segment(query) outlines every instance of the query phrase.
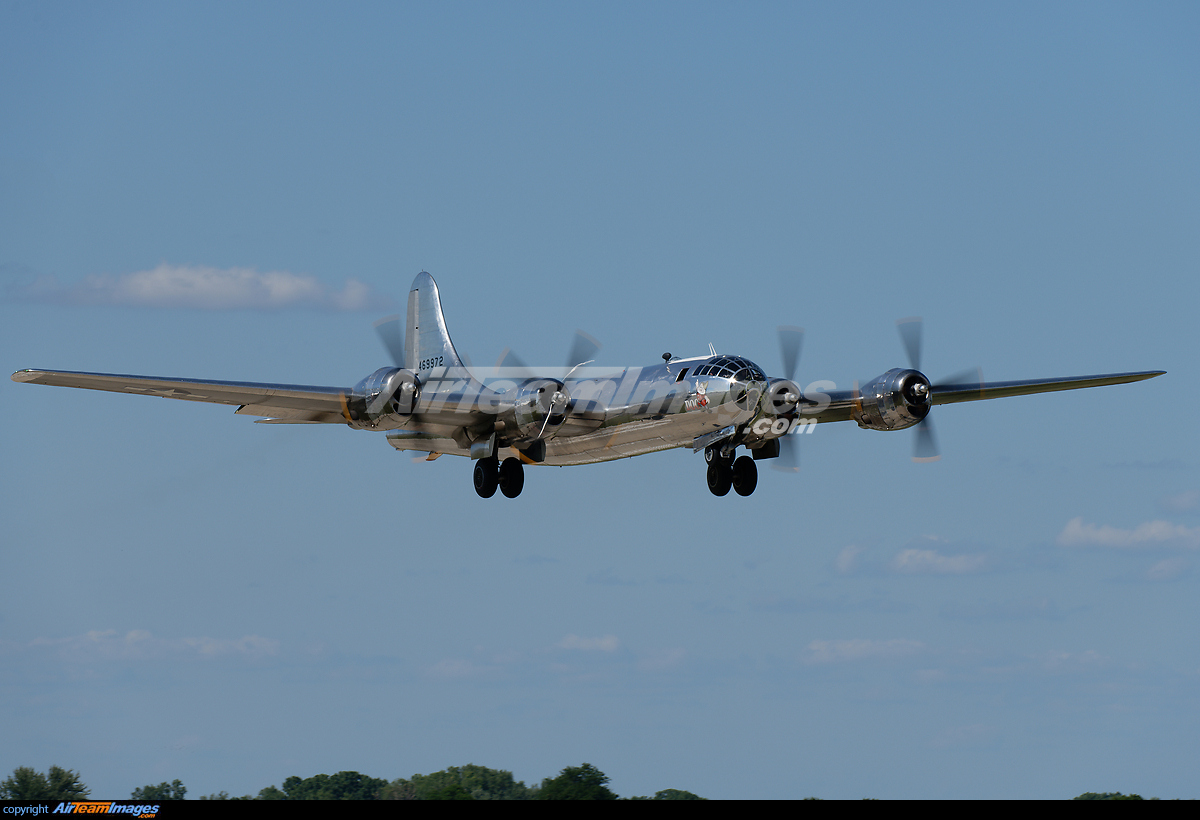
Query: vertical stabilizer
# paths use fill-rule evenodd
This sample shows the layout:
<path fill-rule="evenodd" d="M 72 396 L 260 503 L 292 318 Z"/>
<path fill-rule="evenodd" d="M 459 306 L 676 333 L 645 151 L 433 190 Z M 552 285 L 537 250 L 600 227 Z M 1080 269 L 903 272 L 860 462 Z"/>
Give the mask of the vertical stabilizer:
<path fill-rule="evenodd" d="M 437 286 L 432 276 L 423 270 L 415 279 L 409 294 L 405 346 L 405 368 L 415 373 L 437 367 L 463 367 L 462 363 L 458 356 L 447 330 Z"/>

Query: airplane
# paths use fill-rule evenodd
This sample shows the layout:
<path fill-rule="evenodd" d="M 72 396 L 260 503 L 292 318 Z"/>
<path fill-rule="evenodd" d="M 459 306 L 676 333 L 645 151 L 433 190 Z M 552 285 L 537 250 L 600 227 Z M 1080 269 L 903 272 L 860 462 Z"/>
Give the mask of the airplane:
<path fill-rule="evenodd" d="M 234 413 L 259 417 L 257 424 L 343 424 L 358 430 L 382 431 L 395 450 L 425 452 L 428 462 L 446 454 L 471 458 L 474 490 L 481 497 L 518 497 L 524 487 L 524 465 L 584 465 L 686 446 L 705 454 L 707 486 L 714 496 L 751 495 L 758 484 L 757 461 L 772 461 L 793 472 L 796 468 L 795 437 L 827 422 L 854 421 L 863 429 L 887 431 L 915 428 L 914 461 L 937 460 L 930 411 L 937 405 L 1134 382 L 1165 374 L 1163 370 L 988 383 L 965 375 L 934 384 L 920 371 L 921 323 L 917 318 L 897 322 L 911 367 L 893 369 L 850 390 L 834 390 L 832 382 L 814 382 L 804 391 L 794 380 L 804 331 L 793 327 L 778 328 L 786 375 L 773 378 L 747 357 L 718 354 L 710 343 L 709 354 L 685 359 L 663 354 L 662 363 L 640 368 L 589 367 L 600 344 L 580 332 L 564 370 L 536 374 L 518 362 L 482 370 L 470 367 L 458 354 L 448 332 L 437 285 L 429 273 L 422 271 L 410 287 L 404 336 L 400 337 L 399 316 L 375 325 L 394 361 L 348 388 L 25 369 L 12 374 L 12 381 L 118 392 L 238 406 Z"/>

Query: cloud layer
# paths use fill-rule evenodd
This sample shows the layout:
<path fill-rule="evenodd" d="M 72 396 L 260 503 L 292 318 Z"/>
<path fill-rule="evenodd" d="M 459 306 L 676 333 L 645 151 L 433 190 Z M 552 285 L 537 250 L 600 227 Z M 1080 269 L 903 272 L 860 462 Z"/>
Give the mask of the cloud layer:
<path fill-rule="evenodd" d="M 899 553 L 891 563 L 891 568 L 896 572 L 914 574 L 960 575 L 977 573 L 987 569 L 987 557 L 979 554 L 969 555 L 944 555 L 935 550 L 923 549 L 905 549 Z"/>
<path fill-rule="evenodd" d="M 115 630 L 91 630 L 85 634 L 59 638 L 37 638 L 24 645 L 10 642 L 0 647 L 8 652 L 26 653 L 26 657 L 52 655 L 67 663 L 90 663 L 104 661 L 136 661 L 171 658 L 214 658 L 223 656 L 249 658 L 259 658 L 279 654 L 279 641 L 255 635 L 247 635 L 237 639 L 202 637 L 158 638 L 142 628 L 131 630 L 122 635 Z"/>
<path fill-rule="evenodd" d="M 810 664 L 825 664 L 877 659 L 893 659 L 915 655 L 925 650 L 923 642 L 907 639 L 877 640 L 861 639 L 847 640 L 814 640 L 807 645 L 808 654 L 803 660 Z"/>
<path fill-rule="evenodd" d="M 1083 546 L 1096 546 L 1116 548 L 1137 548 L 1170 547 L 1200 549 L 1200 528 L 1189 528 L 1160 520 L 1146 522 L 1133 529 L 1123 529 L 1105 525 L 1085 524 L 1080 516 L 1069 521 L 1056 540 L 1059 545 L 1068 547 Z"/>
<path fill-rule="evenodd" d="M 52 277 L 43 277 L 14 293 L 19 300 L 68 304 L 200 309 L 204 310 L 279 309 L 300 307 L 339 311 L 354 311 L 387 307 L 391 302 L 357 279 L 348 279 L 340 291 L 332 290 L 311 275 L 277 271 L 260 272 L 250 268 L 217 268 L 201 266 L 181 266 L 162 263 L 154 269 L 119 275 L 92 275 L 73 285 L 62 285 Z"/>

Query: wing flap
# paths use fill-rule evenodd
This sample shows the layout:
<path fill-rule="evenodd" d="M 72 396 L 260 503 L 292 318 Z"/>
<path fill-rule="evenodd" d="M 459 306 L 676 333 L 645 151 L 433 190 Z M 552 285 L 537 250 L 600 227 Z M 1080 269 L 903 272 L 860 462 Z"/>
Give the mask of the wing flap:
<path fill-rule="evenodd" d="M 421 431 L 400 430 L 387 433 L 387 440 L 397 450 L 410 450 L 431 453 L 470 456 L 470 449 L 460 446 L 452 437 Z"/>
<path fill-rule="evenodd" d="M 236 410 L 234 414 L 269 417 L 257 420 L 260 422 L 283 423 L 346 423 L 346 418 L 339 413 L 323 412 L 307 409 L 298 409 L 272 404 L 257 404 L 255 405 L 243 405 Z"/>

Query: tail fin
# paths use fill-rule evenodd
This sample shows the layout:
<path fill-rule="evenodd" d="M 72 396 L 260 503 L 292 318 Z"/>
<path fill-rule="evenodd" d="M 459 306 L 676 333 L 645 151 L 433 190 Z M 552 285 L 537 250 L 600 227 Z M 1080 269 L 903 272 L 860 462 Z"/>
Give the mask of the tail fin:
<path fill-rule="evenodd" d="M 405 368 L 413 372 L 442 367 L 458 368 L 463 366 L 448 333 L 440 301 L 437 285 L 429 273 L 422 271 L 414 280 L 409 294 L 405 346 Z"/>

